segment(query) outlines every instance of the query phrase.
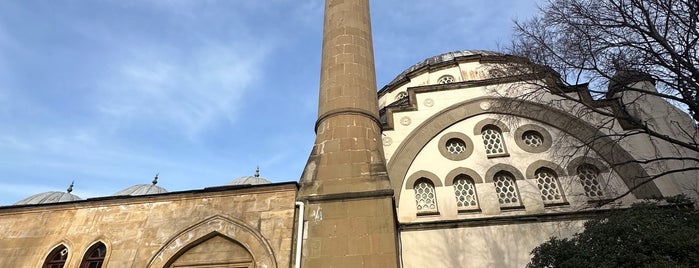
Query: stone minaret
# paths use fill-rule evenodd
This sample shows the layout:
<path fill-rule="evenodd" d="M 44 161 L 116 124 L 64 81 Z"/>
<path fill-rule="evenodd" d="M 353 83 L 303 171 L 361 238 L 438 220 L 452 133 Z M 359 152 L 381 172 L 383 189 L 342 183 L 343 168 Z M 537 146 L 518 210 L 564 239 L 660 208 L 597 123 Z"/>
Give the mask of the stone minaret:
<path fill-rule="evenodd" d="M 395 215 L 392 192 L 387 174 L 381 142 L 381 131 L 378 110 L 369 7 L 369 0 L 326 0 L 324 25 L 318 117 L 315 127 L 317 137 L 300 182 L 301 186 L 298 199 L 306 203 L 306 237 L 304 241 L 302 262 L 304 267 L 397 267 Z"/>

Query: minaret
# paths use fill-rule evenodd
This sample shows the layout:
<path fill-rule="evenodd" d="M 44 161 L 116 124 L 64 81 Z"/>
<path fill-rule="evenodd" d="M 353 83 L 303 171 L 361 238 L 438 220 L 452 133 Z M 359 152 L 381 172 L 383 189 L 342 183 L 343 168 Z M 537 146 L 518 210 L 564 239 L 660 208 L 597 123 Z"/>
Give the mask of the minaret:
<path fill-rule="evenodd" d="M 393 191 L 390 187 L 381 142 L 381 131 L 378 110 L 369 7 L 369 0 L 326 0 L 323 39 L 318 118 L 315 125 L 316 140 L 300 181 L 299 200 L 306 203 L 306 237 L 303 247 L 302 267 L 397 267 L 395 213 L 393 201 Z"/>

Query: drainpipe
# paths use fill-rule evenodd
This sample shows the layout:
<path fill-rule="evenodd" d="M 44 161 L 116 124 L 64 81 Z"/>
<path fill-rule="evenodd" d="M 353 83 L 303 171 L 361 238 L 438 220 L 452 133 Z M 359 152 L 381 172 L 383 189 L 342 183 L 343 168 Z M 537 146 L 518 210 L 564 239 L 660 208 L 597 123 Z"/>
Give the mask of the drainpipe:
<path fill-rule="evenodd" d="M 296 243 L 295 261 L 295 265 L 294 268 L 300 268 L 301 266 L 302 245 L 304 225 L 304 217 L 305 213 L 304 208 L 304 203 L 302 202 L 295 202 L 295 203 L 299 208 L 299 212 L 297 228 Z"/>

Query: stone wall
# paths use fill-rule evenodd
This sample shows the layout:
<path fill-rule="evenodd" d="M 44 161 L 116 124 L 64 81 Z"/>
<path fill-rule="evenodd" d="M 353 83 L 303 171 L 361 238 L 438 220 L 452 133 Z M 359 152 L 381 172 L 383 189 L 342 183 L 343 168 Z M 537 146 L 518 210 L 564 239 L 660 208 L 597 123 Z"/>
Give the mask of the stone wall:
<path fill-rule="evenodd" d="M 65 203 L 27 206 L 0 207 L 0 267 L 41 267 L 48 254 L 59 245 L 64 245 L 69 251 L 66 267 L 77 267 L 90 246 L 98 242 L 104 243 L 107 248 L 105 267 L 165 267 L 184 254 L 189 262 L 205 263 L 212 260 L 221 260 L 220 256 L 211 256 L 226 253 L 196 254 L 198 245 L 219 244 L 229 240 L 231 248 L 243 246 L 241 256 L 247 256 L 244 251 L 250 254 L 257 267 L 289 267 L 292 248 L 295 210 L 296 186 L 295 182 L 254 186 L 233 186 L 147 196 L 132 197 L 128 196 L 103 198 Z"/>

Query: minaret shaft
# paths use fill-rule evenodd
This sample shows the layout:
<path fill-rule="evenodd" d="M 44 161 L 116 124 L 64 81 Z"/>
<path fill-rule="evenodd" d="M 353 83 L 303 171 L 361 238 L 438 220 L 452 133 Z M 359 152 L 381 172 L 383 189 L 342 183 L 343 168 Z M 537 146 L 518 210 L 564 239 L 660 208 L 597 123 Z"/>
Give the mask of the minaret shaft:
<path fill-rule="evenodd" d="M 392 190 L 388 179 L 381 141 L 381 128 L 378 116 L 377 100 L 369 8 L 369 0 L 325 0 L 325 11 L 318 119 L 316 123 L 316 140 L 300 181 L 301 186 L 297 198 L 305 203 L 305 234 L 302 252 L 302 266 L 310 268 L 321 267 L 398 267 L 395 210 Z"/>
<path fill-rule="evenodd" d="M 316 125 L 316 141 L 301 179 L 301 195 L 331 194 L 353 192 L 361 192 L 390 189 L 381 142 L 381 131 L 378 116 L 377 98 L 368 0 L 326 0 L 319 100 L 319 113 Z"/>

